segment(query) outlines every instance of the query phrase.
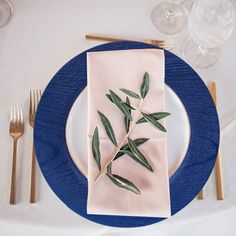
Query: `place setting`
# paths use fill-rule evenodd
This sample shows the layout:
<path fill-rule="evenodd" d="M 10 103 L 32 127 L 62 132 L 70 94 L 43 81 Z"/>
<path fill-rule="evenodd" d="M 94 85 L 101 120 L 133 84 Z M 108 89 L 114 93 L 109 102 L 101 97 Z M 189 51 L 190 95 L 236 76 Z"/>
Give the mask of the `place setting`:
<path fill-rule="evenodd" d="M 28 204 L 36 205 L 40 200 L 35 192 L 42 192 L 36 178 L 36 172 L 40 171 L 50 188 L 61 202 L 71 211 L 89 221 L 111 227 L 129 228 L 146 226 L 168 220 L 191 203 L 194 199 L 200 204 L 206 199 L 205 189 L 210 176 L 214 171 L 215 187 L 215 197 L 212 201 L 222 201 L 226 198 L 222 163 L 225 159 L 220 150 L 221 129 L 218 114 L 218 85 L 213 77 L 207 85 L 197 71 L 212 67 L 220 57 L 220 47 L 230 36 L 234 28 L 235 10 L 232 1 L 217 1 L 213 5 L 210 0 L 202 1 L 162 2 L 156 5 L 151 12 L 150 20 L 155 28 L 164 35 L 168 35 L 170 39 L 128 37 L 103 34 L 88 33 L 83 35 L 83 41 L 96 41 L 98 45 L 80 52 L 61 67 L 48 82 L 46 88 L 31 89 L 27 100 L 28 112 L 26 113 L 20 104 L 11 105 L 9 117 L 9 134 L 13 141 L 9 202 L 12 208 L 17 204 L 17 176 L 18 155 L 17 150 L 18 140 L 23 139 L 26 124 L 33 130 L 32 143 L 26 146 L 33 151 L 30 159 Z M 187 38 L 182 45 L 182 59 L 171 51 L 177 44 L 170 36 L 180 32 L 188 25 L 191 38 Z M 184 4 L 185 2 L 191 4 L 188 9 Z M 234 124 L 234 120 L 227 125 Z M 224 23 L 225 29 L 221 30 Z M 6 25 L 0 22 L 1 26 Z"/>

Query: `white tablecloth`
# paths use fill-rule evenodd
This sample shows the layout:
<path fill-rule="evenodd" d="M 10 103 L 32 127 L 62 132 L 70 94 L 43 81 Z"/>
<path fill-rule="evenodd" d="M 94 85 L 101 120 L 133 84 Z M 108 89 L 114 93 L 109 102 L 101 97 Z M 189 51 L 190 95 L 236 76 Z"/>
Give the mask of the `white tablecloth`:
<path fill-rule="evenodd" d="M 0 132 L 1 136 L 0 141 L 1 158 L 0 163 L 0 234 L 5 236 L 18 235 L 90 235 L 125 235 L 128 231 L 129 235 L 157 235 L 161 236 L 182 235 L 236 235 L 236 231 L 233 226 L 236 215 L 236 187 L 235 183 L 236 173 L 236 160 L 234 156 L 236 152 L 235 137 L 236 128 L 234 124 L 228 126 L 222 131 L 221 148 L 225 188 L 225 201 L 216 201 L 214 178 L 210 178 L 205 191 L 206 200 L 202 201 L 195 200 L 188 206 L 176 215 L 161 223 L 137 229 L 121 229 L 106 227 L 90 222 L 75 214 L 62 203 L 49 188 L 42 176 L 38 172 L 37 177 L 38 186 L 40 190 L 37 204 L 32 205 L 28 203 L 29 193 L 32 135 L 32 130 L 26 122 L 25 133 L 19 142 L 18 163 L 18 185 L 17 193 L 18 197 L 16 206 L 8 205 L 11 163 L 12 157 L 12 140 L 8 134 L 9 122 L 9 109 L 11 104 L 21 103 L 24 108 L 25 119 L 27 122 L 29 90 L 33 88 L 40 88 L 44 89 L 48 82 L 63 64 L 82 51 L 100 43 L 96 41 L 84 41 L 84 34 L 92 33 L 139 38 L 170 38 L 175 40 L 175 47 L 174 51 L 177 55 L 181 55 L 181 47 L 184 40 L 189 36 L 187 28 L 175 36 L 169 36 L 163 35 L 156 31 L 150 22 L 150 12 L 157 2 L 156 0 L 128 0 L 124 1 L 110 0 L 40 0 L 36 1 L 28 0 L 11 0 L 14 7 L 14 14 L 10 22 L 5 27 L 0 29 Z M 215 66 L 209 69 L 198 71 L 206 84 L 211 80 L 215 80 L 217 84 L 217 89 L 220 121 L 222 128 L 236 116 L 236 62 L 235 58 L 236 52 L 236 30 L 232 36 L 221 49 L 220 59 Z"/>

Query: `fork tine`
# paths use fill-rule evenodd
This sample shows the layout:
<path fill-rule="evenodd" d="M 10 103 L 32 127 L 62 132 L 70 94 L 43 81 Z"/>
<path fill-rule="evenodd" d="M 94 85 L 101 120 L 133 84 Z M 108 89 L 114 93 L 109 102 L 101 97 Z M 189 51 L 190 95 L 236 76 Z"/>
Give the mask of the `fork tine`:
<path fill-rule="evenodd" d="M 39 102 L 41 98 L 41 89 L 38 90 L 39 94 Z"/>
<path fill-rule="evenodd" d="M 35 107 L 34 109 L 35 106 L 33 105 L 35 104 L 34 101 L 34 88 L 32 91 L 32 114 L 34 114 Z"/>
<path fill-rule="evenodd" d="M 24 122 L 23 117 L 23 109 L 21 105 L 12 105 L 10 111 L 10 125 L 22 126 Z"/>
<path fill-rule="evenodd" d="M 169 42 L 164 42 L 162 43 L 157 43 L 155 44 L 162 45 L 173 45 L 173 43 Z"/>
<path fill-rule="evenodd" d="M 38 94 L 38 89 L 35 90 L 36 102 L 36 109 L 35 113 L 37 111 L 37 107 L 39 99 Z"/>
<path fill-rule="evenodd" d="M 18 104 L 17 114 L 18 112 L 17 117 L 17 121 L 20 125 L 21 123 L 21 116 L 20 115 L 21 111 L 19 110 L 21 110 L 21 106 L 19 105 Z"/>
<path fill-rule="evenodd" d="M 35 112 L 35 91 L 33 88 L 32 93 L 32 113 L 34 116 Z"/>
<path fill-rule="evenodd" d="M 165 46 L 169 45 L 172 46 L 174 44 L 172 43 L 156 43 L 153 45 L 167 45 Z"/>
<path fill-rule="evenodd" d="M 13 110 L 13 122 L 15 125 L 16 121 L 16 105 L 14 105 Z"/>
<path fill-rule="evenodd" d="M 32 113 L 34 116 L 35 112 L 35 91 L 33 88 L 32 93 L 32 108 L 33 106 Z"/>
<path fill-rule="evenodd" d="M 171 50 L 173 48 L 173 44 L 171 43 L 152 43 L 153 45 L 163 48 L 167 50 Z"/>
<path fill-rule="evenodd" d="M 32 111 L 32 116 L 34 113 L 35 108 L 33 107 L 35 107 L 34 104 L 35 104 L 34 101 L 34 89 L 32 89 L 31 92 L 31 96 L 32 96 L 31 101 Z"/>
<path fill-rule="evenodd" d="M 174 48 L 173 47 L 162 47 L 166 50 L 170 50 Z"/>
<path fill-rule="evenodd" d="M 152 43 L 157 44 L 173 44 L 173 41 L 155 41 Z"/>
<path fill-rule="evenodd" d="M 39 88 L 37 91 L 37 99 L 38 97 L 37 105 L 37 107 L 39 103 L 41 98 L 41 90 Z"/>
<path fill-rule="evenodd" d="M 20 108 L 20 124 L 23 125 L 23 110 L 21 105 Z"/>
<path fill-rule="evenodd" d="M 13 106 L 11 106 L 10 113 L 10 123 L 14 122 L 13 121 Z"/>
<path fill-rule="evenodd" d="M 17 104 L 15 107 L 15 124 L 18 125 L 18 116 L 19 112 L 18 109 L 19 111 L 19 107 Z"/>
<path fill-rule="evenodd" d="M 38 90 L 34 89 L 34 115 L 36 113 L 37 105 L 37 91 Z"/>
<path fill-rule="evenodd" d="M 175 40 L 168 39 L 166 40 L 151 40 L 154 42 L 173 42 Z"/>
<path fill-rule="evenodd" d="M 19 123 L 18 122 L 18 105 L 16 105 L 15 108 L 15 124 Z"/>
<path fill-rule="evenodd" d="M 16 105 L 12 105 L 12 123 L 14 123 L 14 106 Z"/>
<path fill-rule="evenodd" d="M 33 110 L 32 99 L 33 101 L 32 96 L 32 90 L 30 90 L 30 106 L 29 110 L 30 116 L 32 114 Z"/>

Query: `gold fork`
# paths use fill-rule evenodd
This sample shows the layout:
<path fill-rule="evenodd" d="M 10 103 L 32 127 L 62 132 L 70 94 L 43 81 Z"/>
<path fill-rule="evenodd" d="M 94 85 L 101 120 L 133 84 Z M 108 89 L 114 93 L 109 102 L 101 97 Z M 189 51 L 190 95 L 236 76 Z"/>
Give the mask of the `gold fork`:
<path fill-rule="evenodd" d="M 19 138 L 23 135 L 24 131 L 24 127 L 23 114 L 22 107 L 18 105 L 15 105 L 11 107 L 10 116 L 10 126 L 9 133 L 10 135 L 13 139 L 13 151 L 12 170 L 11 180 L 10 195 L 10 204 L 16 204 L 16 168 L 17 148 L 17 142 Z"/>
<path fill-rule="evenodd" d="M 96 35 L 85 35 L 85 38 L 88 39 L 94 40 L 107 41 L 113 42 L 122 41 L 138 41 L 150 44 L 157 46 L 158 46 L 167 50 L 171 50 L 173 47 L 174 41 L 172 40 L 160 40 L 146 39 L 136 40 L 128 39 L 116 38 L 108 36 Z"/>
<path fill-rule="evenodd" d="M 32 89 L 34 90 L 30 90 L 30 98 L 29 119 L 29 123 L 32 128 L 34 128 L 35 116 L 38 104 L 40 100 L 41 96 L 41 90 L 39 89 Z M 34 139 L 33 137 L 32 154 L 32 160 L 31 173 L 31 177 L 30 196 L 30 203 L 35 203 L 35 176 L 36 162 L 36 158 L 34 144 Z"/>

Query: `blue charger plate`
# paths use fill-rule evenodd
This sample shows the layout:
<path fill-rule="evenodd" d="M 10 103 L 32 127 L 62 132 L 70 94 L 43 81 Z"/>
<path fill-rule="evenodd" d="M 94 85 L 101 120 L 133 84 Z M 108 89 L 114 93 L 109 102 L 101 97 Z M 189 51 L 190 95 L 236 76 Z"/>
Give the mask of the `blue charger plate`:
<path fill-rule="evenodd" d="M 152 45 L 136 42 L 116 42 L 101 45 L 88 50 L 78 55 L 63 66 L 56 74 L 50 82 L 44 92 L 39 105 L 36 117 L 34 132 L 35 148 L 39 165 L 46 180 L 59 199 L 63 201 L 70 209 L 89 220 L 105 225 L 116 227 L 136 227 L 143 226 L 159 222 L 166 218 L 91 215 L 88 215 L 86 210 L 88 186 L 87 180 L 80 172 L 75 165 L 70 156 L 67 148 L 65 131 L 67 119 L 70 110 L 76 99 L 87 84 L 87 76 L 86 53 L 90 51 L 124 50 L 131 49 L 158 48 Z M 182 101 L 188 114 L 191 129 L 190 142 L 185 158 L 178 169 L 172 176 L 170 180 L 171 214 L 173 215 L 179 211 L 192 201 L 204 185 L 208 178 L 213 168 L 215 162 L 219 144 L 219 122 L 215 106 L 206 86 L 196 72 L 187 64 L 182 60 L 170 52 L 165 51 L 165 83 L 171 87 Z"/>

